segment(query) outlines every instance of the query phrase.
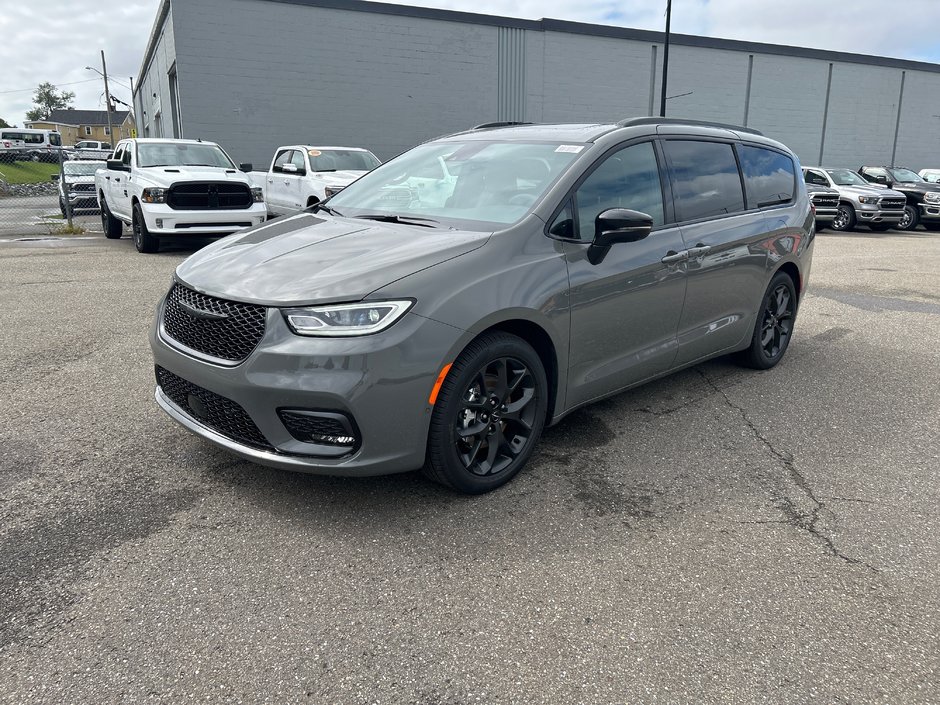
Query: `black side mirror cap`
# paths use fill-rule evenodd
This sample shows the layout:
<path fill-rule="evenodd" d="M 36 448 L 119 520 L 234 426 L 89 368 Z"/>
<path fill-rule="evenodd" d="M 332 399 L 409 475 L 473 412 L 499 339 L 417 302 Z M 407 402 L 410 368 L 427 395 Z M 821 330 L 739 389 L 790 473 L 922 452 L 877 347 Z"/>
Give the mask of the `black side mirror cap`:
<path fill-rule="evenodd" d="M 51 181 L 58 181 L 60 178 L 60 174 L 51 174 L 50 177 Z"/>
<path fill-rule="evenodd" d="M 106 162 L 106 167 L 108 170 L 119 171 L 123 171 L 124 167 L 123 162 L 119 160 L 109 159 Z"/>
<path fill-rule="evenodd" d="M 253 170 L 253 164 L 251 163 L 242 163 L 239 165 L 239 169 L 244 172 L 249 172 Z"/>
<path fill-rule="evenodd" d="M 645 238 L 649 235 L 653 226 L 653 218 L 649 215 L 635 210 L 615 208 L 603 211 L 595 218 L 595 236 L 588 253 L 589 259 L 594 265 L 602 261 L 613 244 L 635 242 Z"/>

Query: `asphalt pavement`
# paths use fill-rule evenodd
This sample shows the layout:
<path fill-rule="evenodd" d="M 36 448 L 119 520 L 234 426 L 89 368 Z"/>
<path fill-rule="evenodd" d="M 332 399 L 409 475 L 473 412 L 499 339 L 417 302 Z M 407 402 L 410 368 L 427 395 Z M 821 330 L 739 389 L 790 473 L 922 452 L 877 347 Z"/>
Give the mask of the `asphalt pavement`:
<path fill-rule="evenodd" d="M 0 197 L 0 240 L 18 239 L 23 236 L 31 237 L 52 235 L 66 223 L 63 221 L 56 195 L 17 197 Z M 82 210 L 74 213 L 73 224 L 82 227 L 90 234 L 103 235 L 98 211 Z"/>
<path fill-rule="evenodd" d="M 358 480 L 306 476 L 254 466 L 219 451 L 173 424 L 155 405 L 147 329 L 174 268 L 192 248 L 140 256 L 126 237 L 0 243 L 0 703 L 417 703 L 937 703 L 940 695 L 940 233 L 818 235 L 810 284 L 787 357 L 775 370 L 755 373 L 721 358 L 580 411 L 547 432 L 527 469 L 509 485 L 484 497 L 467 498 L 428 483 L 418 473 Z"/>

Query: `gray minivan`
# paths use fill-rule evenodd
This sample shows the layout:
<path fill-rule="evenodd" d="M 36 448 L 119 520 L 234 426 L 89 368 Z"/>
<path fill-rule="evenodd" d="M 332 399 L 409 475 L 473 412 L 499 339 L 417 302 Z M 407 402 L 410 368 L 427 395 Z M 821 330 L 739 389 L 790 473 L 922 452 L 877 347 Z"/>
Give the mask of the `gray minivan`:
<path fill-rule="evenodd" d="M 428 476 L 463 493 L 482 493 L 506 483 L 523 467 L 544 427 L 591 402 L 720 354 L 735 353 L 748 366 L 766 370 L 779 362 L 787 348 L 810 270 L 815 222 L 796 157 L 786 147 L 750 129 L 675 119 L 637 118 L 614 124 L 539 125 L 494 123 L 427 142 L 380 166 L 320 205 L 212 243 L 183 262 L 158 310 L 151 337 L 160 407 L 187 429 L 248 460 L 281 468 L 332 475 L 374 475 L 423 468 Z"/>

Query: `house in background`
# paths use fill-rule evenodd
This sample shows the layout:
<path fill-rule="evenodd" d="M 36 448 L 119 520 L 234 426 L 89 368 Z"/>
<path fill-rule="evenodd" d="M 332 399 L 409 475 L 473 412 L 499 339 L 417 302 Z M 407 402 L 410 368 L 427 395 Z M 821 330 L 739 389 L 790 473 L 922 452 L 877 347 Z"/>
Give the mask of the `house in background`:
<path fill-rule="evenodd" d="M 114 136 L 109 133 L 107 110 L 82 110 L 70 109 L 54 110 L 46 120 L 24 123 L 26 128 L 56 130 L 61 133 L 63 145 L 72 145 L 84 140 L 96 140 L 113 144 L 122 139 L 132 137 L 136 132 L 136 126 L 133 115 L 130 111 L 111 111 L 111 121 L 114 131 Z"/>

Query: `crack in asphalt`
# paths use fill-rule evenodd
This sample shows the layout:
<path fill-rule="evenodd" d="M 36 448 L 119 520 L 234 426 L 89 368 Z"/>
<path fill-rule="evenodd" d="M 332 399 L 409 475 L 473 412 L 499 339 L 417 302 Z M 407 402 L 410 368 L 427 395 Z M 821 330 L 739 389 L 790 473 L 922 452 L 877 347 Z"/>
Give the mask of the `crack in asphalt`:
<path fill-rule="evenodd" d="M 724 400 L 727 405 L 738 413 L 746 426 L 753 435 L 782 466 L 789 480 L 811 504 L 811 511 L 801 511 L 797 505 L 796 500 L 782 489 L 780 496 L 774 498 L 775 504 L 784 516 L 784 520 L 770 520 L 743 522 L 757 524 L 784 523 L 808 534 L 816 541 L 822 545 L 828 554 L 852 565 L 862 566 L 875 573 L 881 572 L 869 563 L 847 555 L 838 548 L 830 535 L 819 525 L 825 517 L 837 518 L 834 512 L 817 496 L 807 480 L 796 467 L 792 454 L 777 449 L 767 437 L 760 431 L 749 417 L 745 408 L 733 402 L 724 390 L 717 385 L 705 372 L 698 368 L 694 368 L 706 383 Z"/>

